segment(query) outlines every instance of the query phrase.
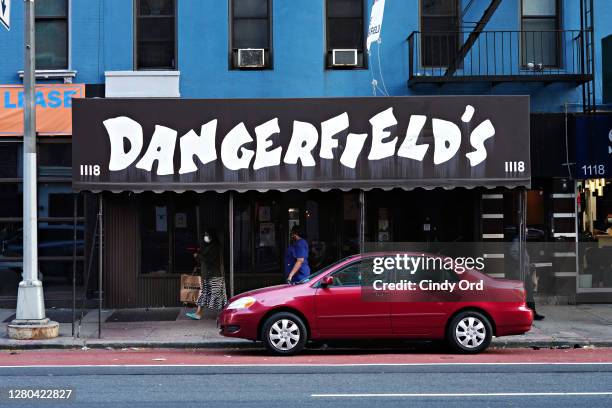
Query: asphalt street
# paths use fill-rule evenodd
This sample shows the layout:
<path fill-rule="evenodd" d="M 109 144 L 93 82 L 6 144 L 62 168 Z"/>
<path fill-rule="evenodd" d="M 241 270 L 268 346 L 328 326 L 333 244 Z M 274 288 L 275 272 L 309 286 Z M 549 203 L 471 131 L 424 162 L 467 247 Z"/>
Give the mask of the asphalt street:
<path fill-rule="evenodd" d="M 497 363 L 405 364 L 271 365 L 203 365 L 191 366 L 169 365 L 78 366 L 26 367 L 0 367 L 0 379 L 2 394 L 0 406 L 55 407 L 164 407 L 284 407 L 371 407 L 375 403 L 377 408 L 402 406 L 421 407 L 559 407 L 612 407 L 612 363 Z M 9 400 L 7 390 L 24 389 L 73 389 L 73 399 L 64 401 L 40 400 Z"/>

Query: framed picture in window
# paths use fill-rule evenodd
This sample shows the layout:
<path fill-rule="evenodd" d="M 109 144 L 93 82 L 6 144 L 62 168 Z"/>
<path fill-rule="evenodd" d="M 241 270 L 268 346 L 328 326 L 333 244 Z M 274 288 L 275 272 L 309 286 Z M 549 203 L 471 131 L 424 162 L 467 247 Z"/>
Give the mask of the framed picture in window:
<path fill-rule="evenodd" d="M 260 223 L 259 232 L 259 239 L 260 247 L 275 247 L 275 224 L 269 222 L 267 223 Z"/>
<path fill-rule="evenodd" d="M 175 216 L 175 228 L 187 228 L 187 214 L 185 213 L 176 213 Z"/>
<path fill-rule="evenodd" d="M 269 222 L 271 219 L 271 207 L 267 206 L 260 206 L 258 210 L 258 221 L 261 222 Z"/>
<path fill-rule="evenodd" d="M 161 207 L 155 207 L 156 221 L 155 226 L 156 224 L 156 232 L 167 232 L 167 207 L 163 206 L 159 206 Z"/>

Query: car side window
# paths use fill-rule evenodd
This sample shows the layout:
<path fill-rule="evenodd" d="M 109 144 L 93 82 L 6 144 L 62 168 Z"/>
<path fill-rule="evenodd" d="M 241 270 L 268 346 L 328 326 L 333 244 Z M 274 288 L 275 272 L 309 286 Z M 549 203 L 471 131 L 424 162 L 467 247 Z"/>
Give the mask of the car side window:
<path fill-rule="evenodd" d="M 332 287 L 338 287 L 361 286 L 361 278 L 360 263 L 354 263 L 342 269 L 337 271 L 330 275 L 333 279 Z"/>

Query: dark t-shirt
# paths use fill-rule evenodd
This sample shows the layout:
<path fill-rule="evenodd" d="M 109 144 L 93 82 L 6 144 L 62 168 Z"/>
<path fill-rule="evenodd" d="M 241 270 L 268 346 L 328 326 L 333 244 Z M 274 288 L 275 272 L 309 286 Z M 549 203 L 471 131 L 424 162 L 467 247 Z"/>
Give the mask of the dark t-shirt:
<path fill-rule="evenodd" d="M 207 244 L 202 242 L 201 244 L 198 256 L 200 262 L 201 274 L 202 278 L 205 279 L 216 277 L 223 277 L 224 275 L 222 258 L 221 253 L 221 246 L 216 242 L 214 241 Z"/>

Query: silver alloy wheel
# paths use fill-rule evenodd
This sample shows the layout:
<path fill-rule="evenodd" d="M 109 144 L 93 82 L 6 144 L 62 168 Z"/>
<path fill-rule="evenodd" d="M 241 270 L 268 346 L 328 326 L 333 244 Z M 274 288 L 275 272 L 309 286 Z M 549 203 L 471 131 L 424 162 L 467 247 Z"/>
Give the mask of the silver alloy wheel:
<path fill-rule="evenodd" d="M 460 320 L 455 329 L 455 336 L 458 342 L 463 346 L 469 349 L 475 348 L 481 345 L 484 341 L 486 337 L 486 328 L 482 321 L 476 317 L 470 316 Z"/>
<path fill-rule="evenodd" d="M 299 327 L 296 323 L 288 319 L 282 319 L 275 322 L 271 327 L 268 334 L 270 342 L 277 349 L 284 351 L 288 351 L 294 348 L 300 340 L 300 335 L 301 335 Z"/>

